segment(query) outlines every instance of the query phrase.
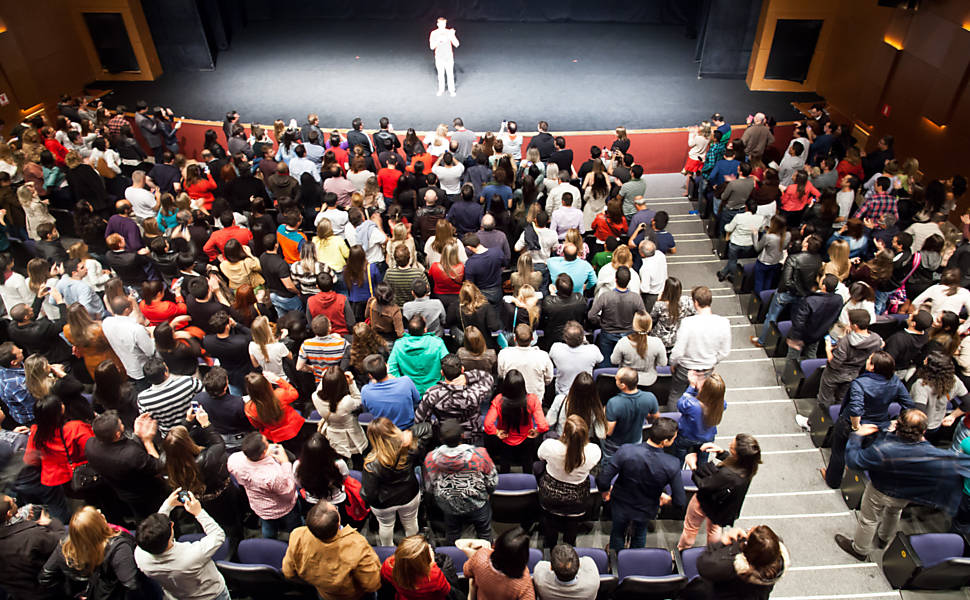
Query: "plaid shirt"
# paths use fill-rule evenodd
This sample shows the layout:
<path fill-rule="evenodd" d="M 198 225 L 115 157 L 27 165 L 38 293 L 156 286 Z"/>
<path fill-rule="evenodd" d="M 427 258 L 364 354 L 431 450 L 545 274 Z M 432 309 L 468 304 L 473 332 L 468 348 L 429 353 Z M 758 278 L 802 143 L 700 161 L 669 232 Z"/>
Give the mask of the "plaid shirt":
<path fill-rule="evenodd" d="M 127 118 L 122 114 L 118 114 L 110 119 L 107 124 L 107 129 L 112 137 L 119 135 L 123 126 L 128 123 Z"/>
<path fill-rule="evenodd" d="M 710 143 L 707 152 L 705 156 L 704 165 L 702 169 L 702 174 L 705 178 L 709 177 L 710 173 L 717 162 L 723 158 L 724 153 L 729 137 L 725 137 L 722 141 Z"/>
<path fill-rule="evenodd" d="M 25 425 L 31 423 L 34 419 L 33 409 L 35 401 L 26 389 L 24 368 L 0 368 L 0 397 L 7 406 L 8 413 L 18 424 Z"/>
<path fill-rule="evenodd" d="M 892 195 L 880 193 L 874 193 L 856 213 L 855 218 L 861 219 L 870 219 L 876 222 L 877 228 L 881 228 L 879 222 L 884 214 L 890 213 L 898 219 L 898 210 L 896 198 Z"/>

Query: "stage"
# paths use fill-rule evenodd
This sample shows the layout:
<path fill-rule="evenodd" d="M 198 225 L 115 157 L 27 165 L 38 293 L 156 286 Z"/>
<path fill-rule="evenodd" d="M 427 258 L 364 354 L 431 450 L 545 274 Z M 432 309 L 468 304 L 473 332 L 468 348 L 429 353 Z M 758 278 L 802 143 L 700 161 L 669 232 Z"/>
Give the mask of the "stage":
<path fill-rule="evenodd" d="M 427 131 L 459 115 L 475 131 L 496 130 L 503 119 L 517 120 L 522 131 L 533 131 L 538 120 L 547 120 L 553 132 L 610 130 L 619 125 L 632 129 L 683 127 L 709 117 L 715 110 L 724 114 L 731 123 L 742 123 L 749 113 L 760 110 L 782 121 L 798 118 L 790 102 L 813 100 L 815 95 L 748 91 L 743 80 L 697 79 L 694 44 L 679 26 L 570 23 L 507 23 L 453 22 L 461 45 L 456 49 L 455 77 L 458 97 L 436 96 L 437 78 L 427 38 L 435 22 L 337 21 L 305 20 L 291 23 L 253 23 L 233 39 L 230 49 L 219 53 L 214 71 L 168 72 L 154 82 L 94 82 L 93 87 L 114 89 L 108 105 L 123 104 L 131 110 L 137 100 L 168 107 L 187 118 L 220 121 L 228 109 L 238 110 L 243 121 L 270 124 L 277 118 L 296 118 L 302 125 L 308 113 L 319 113 L 322 128 L 348 128 L 353 117 L 361 116 L 367 128 L 376 128 L 378 118 L 386 115 L 400 133 L 409 127 Z"/>

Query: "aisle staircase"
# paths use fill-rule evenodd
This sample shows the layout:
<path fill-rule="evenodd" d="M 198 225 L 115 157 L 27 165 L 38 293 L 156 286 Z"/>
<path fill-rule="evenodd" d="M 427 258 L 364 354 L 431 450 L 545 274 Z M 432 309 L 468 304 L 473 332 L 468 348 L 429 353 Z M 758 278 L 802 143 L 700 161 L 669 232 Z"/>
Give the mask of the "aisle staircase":
<path fill-rule="evenodd" d="M 646 175 L 650 209 L 667 211 L 671 217 L 668 231 L 675 236 L 678 254 L 668 256 L 668 273 L 682 281 L 685 293 L 694 286 L 705 285 L 713 291 L 715 312 L 730 319 L 732 331 L 732 352 L 718 368 L 727 385 L 727 409 L 719 427 L 717 443 L 725 448 L 738 432 L 753 434 L 761 443 L 764 461 L 750 488 L 738 526 L 744 528 L 764 523 L 773 528 L 788 546 L 794 565 L 776 586 L 771 598 L 778 600 L 916 598 L 967 598 L 964 592 L 933 592 L 919 593 L 893 590 L 876 562 L 859 563 L 836 547 L 832 537 L 839 531 L 851 536 L 857 515 L 848 509 L 839 491 L 827 488 L 818 471 L 827 455 L 813 445 L 809 435 L 794 422 L 797 409 L 807 416 L 808 402 L 789 399 L 776 374 L 782 366 L 749 343 L 749 337 L 758 333 L 745 314 L 746 307 L 727 282 L 719 283 L 715 275 L 724 263 L 712 253 L 712 242 L 684 194 L 683 177 L 678 174 Z M 649 536 L 647 544 L 675 549 L 682 523 L 660 520 L 656 533 Z M 703 543 L 703 530 L 697 544 Z"/>

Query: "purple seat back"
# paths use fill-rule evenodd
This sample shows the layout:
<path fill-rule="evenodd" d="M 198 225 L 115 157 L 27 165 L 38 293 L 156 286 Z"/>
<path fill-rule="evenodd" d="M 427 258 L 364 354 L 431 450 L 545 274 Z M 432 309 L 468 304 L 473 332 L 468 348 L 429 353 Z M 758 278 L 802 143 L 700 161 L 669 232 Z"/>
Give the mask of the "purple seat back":
<path fill-rule="evenodd" d="M 374 546 L 373 548 L 378 558 L 380 563 L 383 564 L 386 559 L 394 554 L 396 547 L 394 546 Z"/>
<path fill-rule="evenodd" d="M 923 564 L 923 568 L 929 568 L 955 557 L 962 557 L 964 552 L 964 540 L 960 535 L 952 533 L 930 533 L 909 536 L 909 540 L 920 560 Z"/>
<path fill-rule="evenodd" d="M 504 474 L 499 474 L 495 493 L 504 493 L 507 495 L 524 494 L 526 493 L 537 492 L 537 483 L 534 475 L 530 473 L 506 473 Z"/>
<path fill-rule="evenodd" d="M 591 474 L 589 475 L 590 489 L 590 494 L 594 494 L 598 493 L 598 488 L 595 477 Z"/>
<path fill-rule="evenodd" d="M 689 581 L 699 576 L 697 568 L 697 563 L 698 557 L 706 550 L 703 547 L 687 548 L 681 553 L 682 563 L 684 568 L 684 572 Z"/>
<path fill-rule="evenodd" d="M 287 543 L 274 539 L 252 538 L 243 540 L 238 544 L 237 553 L 240 562 L 244 564 L 255 565 L 266 565 L 278 570 L 282 569 L 282 561 L 287 549 Z"/>
<path fill-rule="evenodd" d="M 528 569 L 531 575 L 533 571 L 535 566 L 538 562 L 542 560 L 542 551 L 538 549 L 534 548 L 529 548 Z"/>
<path fill-rule="evenodd" d="M 309 420 L 314 421 L 318 421 L 322 420 L 322 416 L 318 411 L 314 410 L 313 410 L 307 418 Z"/>
<path fill-rule="evenodd" d="M 697 487 L 694 483 L 692 477 L 693 472 L 689 469 L 685 469 L 681 471 L 682 484 L 686 491 L 696 491 Z"/>
<path fill-rule="evenodd" d="M 832 422 L 836 421 L 839 415 L 841 409 L 841 405 L 836 404 L 828 407 L 828 412 L 830 419 Z"/>
<path fill-rule="evenodd" d="M 661 366 L 656 367 L 656 372 L 661 376 L 667 376 L 671 375 L 671 369 L 669 365 Z"/>
<path fill-rule="evenodd" d="M 434 551 L 450 557 L 454 564 L 459 577 L 464 577 L 463 570 L 463 566 L 467 559 L 468 558 L 464 551 L 454 546 L 438 546 Z"/>
<path fill-rule="evenodd" d="M 608 556 L 605 550 L 600 548 L 575 548 L 577 554 L 581 557 L 587 556 L 593 559 L 600 574 L 609 574 L 609 561 Z"/>
<path fill-rule="evenodd" d="M 782 321 L 777 323 L 777 327 L 779 332 L 783 337 L 787 337 L 792 327 L 792 321 Z"/>
<path fill-rule="evenodd" d="M 213 556 L 211 560 L 218 561 L 223 561 L 227 559 L 229 555 L 229 551 L 228 538 L 226 538 L 221 546 Z M 193 533 L 189 534 L 185 534 L 179 537 L 177 541 L 184 543 L 192 543 L 200 541 L 204 536 L 204 534 L 198 533 Z"/>
<path fill-rule="evenodd" d="M 754 261 L 743 265 L 743 272 L 745 276 L 749 276 L 749 275 L 753 274 L 755 265 Z"/>
<path fill-rule="evenodd" d="M 368 412 L 363 412 L 358 416 L 358 420 L 361 426 L 366 426 L 370 424 L 374 419 L 373 415 Z"/>
<path fill-rule="evenodd" d="M 772 289 L 773 290 L 764 290 L 759 294 L 761 302 L 764 304 L 768 304 L 770 301 L 776 290 Z"/>
<path fill-rule="evenodd" d="M 901 412 L 901 405 L 896 402 L 892 402 L 887 409 L 888 415 L 890 419 L 894 419 L 898 417 Z"/>
<path fill-rule="evenodd" d="M 678 411 L 676 412 L 666 412 L 660 413 L 660 417 L 666 417 L 678 422 L 681 418 L 683 414 Z"/>
<path fill-rule="evenodd" d="M 827 359 L 821 358 L 817 358 L 813 359 L 801 360 L 800 367 L 806 380 L 811 377 L 816 371 L 827 363 Z"/>
<path fill-rule="evenodd" d="M 671 554 L 668 550 L 661 548 L 642 548 L 640 549 L 629 549 L 621 550 L 617 556 L 617 575 L 621 581 L 627 576 L 660 577 L 671 575 L 674 571 Z"/>
<path fill-rule="evenodd" d="M 613 367 L 609 367 L 607 368 L 598 368 L 594 369 L 592 374 L 594 381 L 601 376 L 615 376 L 619 368 Z"/>
<path fill-rule="evenodd" d="M 349 470 L 349 476 L 353 478 L 359 482 L 362 482 L 362 473 L 361 471 L 353 470 Z"/>

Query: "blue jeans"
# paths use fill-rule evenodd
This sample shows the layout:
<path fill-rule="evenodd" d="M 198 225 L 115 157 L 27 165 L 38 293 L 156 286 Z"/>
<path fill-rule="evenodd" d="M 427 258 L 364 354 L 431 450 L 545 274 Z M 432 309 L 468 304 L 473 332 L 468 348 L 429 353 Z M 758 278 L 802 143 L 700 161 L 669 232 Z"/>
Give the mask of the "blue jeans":
<path fill-rule="evenodd" d="M 765 321 L 758 339 L 759 343 L 763 345 L 768 334 L 770 323 L 777 321 L 778 317 L 786 305 L 796 302 L 800 297 L 786 292 L 776 292 L 773 296 L 766 315 Z"/>
<path fill-rule="evenodd" d="M 299 509 L 299 503 L 297 503 L 289 513 L 282 517 L 268 520 L 260 518 L 261 529 L 263 538 L 274 538 L 281 532 L 289 532 L 305 523 Z"/>
<path fill-rule="evenodd" d="M 884 292 L 876 290 L 875 293 L 875 314 L 880 315 L 885 313 L 887 308 L 887 303 L 891 292 Z"/>
<path fill-rule="evenodd" d="M 303 311 L 303 306 L 302 302 L 298 294 L 288 298 L 285 298 L 271 291 L 270 296 L 271 302 L 281 317 L 288 312 L 293 311 Z"/>
<path fill-rule="evenodd" d="M 490 503 L 486 502 L 481 508 L 465 514 L 455 514 L 444 511 L 445 534 L 446 544 L 451 546 L 460 537 L 463 529 L 466 524 L 470 523 L 474 526 L 476 533 L 476 538 L 491 541 L 492 537 L 491 522 L 491 510 Z"/>
<path fill-rule="evenodd" d="M 744 209 L 737 210 L 724 208 L 720 212 L 718 218 L 718 230 L 717 228 L 718 235 L 723 235 L 725 232 L 725 226 L 732 221 L 735 215 L 743 213 Z"/>
<path fill-rule="evenodd" d="M 551 277 L 547 265 L 544 263 L 534 263 L 533 270 L 542 274 L 541 290 L 536 290 L 541 292 L 544 296 L 549 294 L 549 286 L 551 283 Z"/>
<path fill-rule="evenodd" d="M 781 264 L 768 265 L 759 261 L 755 261 L 754 272 L 754 284 L 753 293 L 757 295 L 761 292 L 768 289 L 773 289 L 776 285 L 776 280 L 781 269 Z"/>
<path fill-rule="evenodd" d="M 632 523 L 631 548 L 644 548 L 646 544 L 647 525 L 646 521 L 622 513 L 614 510 L 612 516 L 612 524 L 610 536 L 610 548 L 618 552 L 625 548 L 625 535 L 627 529 Z"/>
<path fill-rule="evenodd" d="M 597 338 L 597 346 L 600 350 L 603 356 L 603 361 L 599 364 L 599 368 L 606 368 L 614 366 L 611 361 L 611 356 L 614 348 L 618 342 L 627 333 L 610 333 L 601 330 Z"/>
<path fill-rule="evenodd" d="M 753 246 L 740 246 L 733 243 L 728 243 L 727 261 L 726 265 L 721 269 L 721 274 L 727 277 L 733 277 L 737 266 L 737 262 L 739 258 L 744 258 L 751 257 L 755 252 Z"/>

